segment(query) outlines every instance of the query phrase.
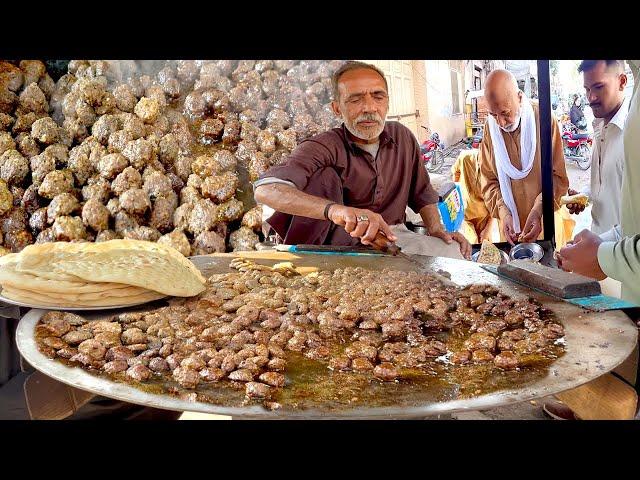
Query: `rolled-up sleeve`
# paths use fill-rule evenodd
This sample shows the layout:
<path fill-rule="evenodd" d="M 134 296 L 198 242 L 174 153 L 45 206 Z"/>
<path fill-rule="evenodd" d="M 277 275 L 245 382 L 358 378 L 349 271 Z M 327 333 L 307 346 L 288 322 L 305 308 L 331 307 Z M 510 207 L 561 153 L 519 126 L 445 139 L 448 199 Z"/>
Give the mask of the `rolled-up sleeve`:
<path fill-rule="evenodd" d="M 306 140 L 301 143 L 294 149 L 283 164 L 274 166 L 269 169 L 259 177 L 258 181 L 269 177 L 273 177 L 293 183 L 300 190 L 304 190 L 311 176 L 319 170 L 326 167 L 331 166 L 335 163 L 335 159 L 327 147 L 313 140 Z"/>
<path fill-rule="evenodd" d="M 414 149 L 412 154 L 413 158 L 413 172 L 409 196 L 408 206 L 415 212 L 419 212 L 424 206 L 437 203 L 439 199 L 439 195 L 430 183 L 430 178 L 423 162 L 418 143 L 414 140 Z"/>

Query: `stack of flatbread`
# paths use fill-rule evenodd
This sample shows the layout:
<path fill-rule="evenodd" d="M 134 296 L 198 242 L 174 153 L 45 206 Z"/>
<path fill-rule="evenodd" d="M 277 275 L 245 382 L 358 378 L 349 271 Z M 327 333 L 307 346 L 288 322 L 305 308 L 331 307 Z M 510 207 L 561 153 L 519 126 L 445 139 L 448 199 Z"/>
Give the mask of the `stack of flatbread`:
<path fill-rule="evenodd" d="M 75 243 L 61 242 L 30 245 L 17 254 L 10 254 L 0 258 L 0 283 L 3 297 L 25 303 L 44 306 L 67 307 L 94 307 L 138 304 L 169 296 L 193 297 L 205 290 L 206 280 L 194 265 L 175 249 L 169 246 L 151 242 L 124 239 L 97 243 Z"/>

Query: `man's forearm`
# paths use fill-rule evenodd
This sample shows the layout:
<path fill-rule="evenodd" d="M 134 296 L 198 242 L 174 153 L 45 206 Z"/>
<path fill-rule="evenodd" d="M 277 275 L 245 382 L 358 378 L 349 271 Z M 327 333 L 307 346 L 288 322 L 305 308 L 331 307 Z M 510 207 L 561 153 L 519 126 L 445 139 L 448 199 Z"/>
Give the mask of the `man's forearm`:
<path fill-rule="evenodd" d="M 436 204 L 429 204 L 420 209 L 419 213 L 427 230 L 430 234 L 434 231 L 441 230 L 445 229 L 440 220 L 440 215 Z"/>
<path fill-rule="evenodd" d="M 257 203 L 265 204 L 277 211 L 288 214 L 317 219 L 324 219 L 324 211 L 326 204 L 333 203 L 326 199 L 305 193 L 288 185 L 275 183 L 260 186 L 256 188 L 254 196 Z"/>
<path fill-rule="evenodd" d="M 542 216 L 543 210 L 543 206 L 542 191 L 536 198 L 533 205 L 531 210 L 533 211 L 535 210 L 541 216 Z"/>

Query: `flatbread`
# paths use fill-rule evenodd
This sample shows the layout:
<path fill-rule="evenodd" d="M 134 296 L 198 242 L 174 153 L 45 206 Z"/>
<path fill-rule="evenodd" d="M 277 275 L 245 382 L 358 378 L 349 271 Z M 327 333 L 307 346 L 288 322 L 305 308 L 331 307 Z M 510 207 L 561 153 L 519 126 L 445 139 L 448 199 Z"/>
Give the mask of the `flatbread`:
<path fill-rule="evenodd" d="M 0 258 L 0 272 L 7 266 L 13 265 L 15 271 L 15 266 L 24 258 L 23 253 L 26 248 L 22 252 L 18 253 L 14 253 L 1 257 Z M 49 273 L 50 274 L 45 274 L 37 276 L 43 279 L 48 279 L 61 281 L 76 282 L 84 282 L 84 280 L 74 275 L 64 274 L 57 275 Z"/>
<path fill-rule="evenodd" d="M 101 292 L 78 293 L 68 292 L 46 292 L 22 288 L 10 285 L 6 285 L 2 288 L 6 288 L 12 291 L 18 291 L 23 292 L 26 294 L 34 294 L 53 299 L 65 300 L 69 302 L 78 301 L 85 301 L 98 300 L 104 298 L 126 298 L 152 292 L 149 290 L 143 289 L 139 287 L 129 286 L 119 289 L 108 290 Z"/>
<path fill-rule="evenodd" d="M 21 302 L 45 307 L 50 306 L 73 308 L 78 307 L 98 307 L 120 305 L 124 306 L 157 300 L 166 297 L 156 292 L 147 292 L 142 294 L 125 297 L 109 297 L 93 300 L 78 300 L 70 301 L 63 299 L 57 299 L 30 292 L 17 289 L 7 288 L 3 288 L 1 293 L 6 298 Z"/>
<path fill-rule="evenodd" d="M 496 265 L 500 265 L 502 262 L 502 254 L 500 250 L 492 243 L 485 239 L 482 243 L 479 255 L 478 256 L 477 262 L 482 263 Z"/>
<path fill-rule="evenodd" d="M 583 193 L 578 193 L 578 194 L 562 196 L 560 200 L 561 205 L 570 204 L 579 204 L 583 206 L 588 205 L 589 201 L 589 196 Z"/>
<path fill-rule="evenodd" d="M 16 271 L 48 279 L 71 281 L 78 280 L 91 282 L 110 282 L 131 285 L 173 296 L 194 296 L 204 291 L 206 280 L 195 266 L 179 252 L 170 246 L 151 242 L 125 239 L 96 243 L 74 243 L 60 242 L 31 245 L 25 248 L 19 255 L 16 264 Z"/>
<path fill-rule="evenodd" d="M 78 294 L 99 293 L 110 293 L 116 296 L 116 292 L 121 295 L 129 295 L 136 292 L 142 290 L 142 288 L 119 283 L 98 282 L 94 283 L 83 281 L 77 282 L 60 280 L 60 281 L 43 278 L 33 275 L 16 271 L 14 262 L 3 265 L 0 266 L 0 285 L 10 287 L 44 293 Z"/>

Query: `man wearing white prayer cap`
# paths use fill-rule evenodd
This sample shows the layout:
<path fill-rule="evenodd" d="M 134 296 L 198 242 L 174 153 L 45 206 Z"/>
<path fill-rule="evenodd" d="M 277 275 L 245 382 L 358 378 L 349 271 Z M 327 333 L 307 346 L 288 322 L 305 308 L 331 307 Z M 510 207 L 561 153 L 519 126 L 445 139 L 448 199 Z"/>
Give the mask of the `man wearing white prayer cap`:
<path fill-rule="evenodd" d="M 542 185 L 540 143 L 540 127 L 538 102 L 527 98 L 519 88 L 513 74 L 506 70 L 494 70 L 487 77 L 484 90 L 490 115 L 485 124 L 484 135 L 479 154 L 482 193 L 487 207 L 492 216 L 500 220 L 501 239 L 513 244 L 517 241 L 530 242 L 540 238 L 543 230 L 542 215 Z M 567 193 L 569 183 L 565 166 L 561 134 L 556 120 L 552 118 L 552 163 L 553 173 L 554 211 L 561 207 L 560 197 Z"/>

